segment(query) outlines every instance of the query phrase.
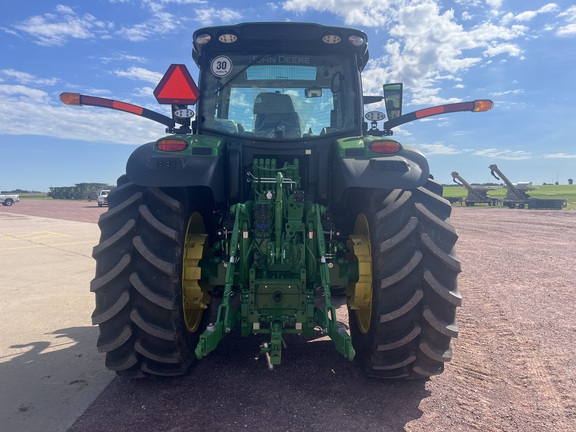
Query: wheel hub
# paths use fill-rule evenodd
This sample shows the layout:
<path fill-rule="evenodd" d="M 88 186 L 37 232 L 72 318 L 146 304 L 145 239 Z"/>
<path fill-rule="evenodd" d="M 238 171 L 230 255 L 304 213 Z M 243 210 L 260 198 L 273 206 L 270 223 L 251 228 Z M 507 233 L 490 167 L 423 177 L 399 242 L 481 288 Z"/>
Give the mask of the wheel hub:
<path fill-rule="evenodd" d="M 189 332 L 195 332 L 198 328 L 200 324 L 204 310 L 207 309 L 211 299 L 209 292 L 210 287 L 201 282 L 201 269 L 199 265 L 200 261 L 205 255 L 208 244 L 208 235 L 204 233 L 204 225 L 201 217 L 199 213 L 194 213 L 191 217 L 189 221 L 186 233 L 183 255 L 182 284 L 182 288 L 183 310 L 186 327 Z"/>
<path fill-rule="evenodd" d="M 367 218 L 364 214 L 360 214 L 357 218 L 354 230 L 354 234 L 349 237 L 348 243 L 348 247 L 354 254 L 358 261 L 358 280 L 355 285 L 348 287 L 347 293 L 349 297 L 348 302 L 348 306 L 354 311 L 359 329 L 364 334 L 368 333 L 372 314 L 372 264 L 370 236 Z"/>

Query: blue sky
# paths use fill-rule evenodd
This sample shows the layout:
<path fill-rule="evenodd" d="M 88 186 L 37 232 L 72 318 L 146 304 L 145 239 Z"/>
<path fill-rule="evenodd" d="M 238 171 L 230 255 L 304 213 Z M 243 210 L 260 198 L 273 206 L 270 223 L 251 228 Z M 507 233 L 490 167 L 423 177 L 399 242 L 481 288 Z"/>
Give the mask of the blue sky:
<path fill-rule="evenodd" d="M 48 191 L 50 186 L 67 186 L 83 182 L 114 182 L 124 171 L 126 160 L 136 146 L 164 135 L 164 126 L 131 115 L 105 109 L 63 106 L 57 98 L 63 90 L 121 100 L 166 113 L 166 108 L 157 104 L 152 91 L 171 63 L 185 63 L 196 80 L 198 72 L 191 58 L 192 32 L 199 27 L 250 21 L 302 21 L 359 28 L 368 34 L 371 59 L 363 76 L 364 94 L 380 94 L 383 82 L 405 82 L 405 112 L 443 103 L 490 98 L 496 103 L 492 111 L 485 113 L 458 113 L 414 122 L 395 129 L 395 137 L 404 143 L 416 145 L 427 155 L 435 178 L 451 184 L 451 171 L 457 171 L 469 182 L 491 182 L 488 166 L 494 163 L 513 181 L 554 182 L 567 183 L 567 179 L 576 177 L 576 116 L 576 8 L 571 1 L 454 0 L 450 1 L 370 0 L 296 0 L 276 1 L 172 0 L 0 1 L 0 190 L 21 189 Z"/>

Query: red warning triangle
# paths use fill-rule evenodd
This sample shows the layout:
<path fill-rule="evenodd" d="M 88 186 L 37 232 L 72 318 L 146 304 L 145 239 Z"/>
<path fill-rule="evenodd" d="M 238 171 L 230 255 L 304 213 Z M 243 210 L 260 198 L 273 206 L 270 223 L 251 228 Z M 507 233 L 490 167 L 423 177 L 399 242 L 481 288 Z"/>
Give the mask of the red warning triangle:
<path fill-rule="evenodd" d="M 154 91 L 154 95 L 160 104 L 189 104 L 194 105 L 199 97 L 199 91 L 195 83 L 185 65 L 181 64 L 172 64 L 167 71 Z"/>

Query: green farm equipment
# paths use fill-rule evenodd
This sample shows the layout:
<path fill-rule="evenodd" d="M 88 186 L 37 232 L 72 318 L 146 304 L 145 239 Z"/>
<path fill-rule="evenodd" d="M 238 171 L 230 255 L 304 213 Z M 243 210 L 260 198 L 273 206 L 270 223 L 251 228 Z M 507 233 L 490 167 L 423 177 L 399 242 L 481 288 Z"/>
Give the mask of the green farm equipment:
<path fill-rule="evenodd" d="M 461 264 L 453 256 L 457 235 L 449 220 L 451 205 L 442 196 L 442 187 L 431 178 L 426 158 L 416 149 L 392 138 L 392 128 L 419 118 L 456 111 L 487 111 L 493 102 L 483 100 L 438 106 L 402 115 L 402 84 L 386 84 L 382 96 L 362 94 L 361 73 L 368 60 L 367 35 L 357 30 L 304 23 L 247 23 L 199 29 L 193 35 L 193 58 L 200 71 L 198 88 L 184 65 L 172 65 L 154 92 L 158 102 L 172 106 L 172 117 L 119 101 L 71 93 L 60 95 L 66 104 L 102 106 L 136 114 L 164 124 L 169 135 L 135 149 L 108 200 L 109 208 L 100 218 L 101 240 L 93 251 L 97 272 L 90 286 L 97 299 L 92 321 L 100 327 L 99 350 L 106 353 L 106 366 L 123 376 L 186 374 L 194 360 L 209 356 L 230 332 L 257 341 L 270 368 L 281 363 L 284 338 L 329 336 L 338 352 L 349 360 L 355 360 L 368 375 L 384 378 L 423 378 L 443 372 L 444 363 L 451 359 L 451 339 L 457 336 L 456 309 L 461 302 L 456 283 Z M 346 295 L 349 319 L 338 322 L 335 304 L 335 294 Z M 363 112 L 366 105 L 384 102 L 389 119 L 378 129 L 386 114 L 377 111 Z M 197 103 L 197 113 L 188 108 Z"/>

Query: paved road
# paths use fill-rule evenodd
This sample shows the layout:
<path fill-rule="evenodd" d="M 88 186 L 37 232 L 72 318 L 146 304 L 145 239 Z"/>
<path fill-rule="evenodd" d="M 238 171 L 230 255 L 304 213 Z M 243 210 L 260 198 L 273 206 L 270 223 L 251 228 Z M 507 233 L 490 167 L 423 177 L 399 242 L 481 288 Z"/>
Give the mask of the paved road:
<path fill-rule="evenodd" d="M 25 202 L 0 210 L 0 334 L 0 430 L 29 432 L 42 431 L 66 431 L 113 378 L 113 374 L 104 370 L 102 357 L 95 349 L 98 328 L 92 326 L 90 320 L 94 299 L 88 288 L 94 273 L 94 262 L 91 256 L 92 247 L 98 242 L 99 231 L 96 223 L 76 222 L 21 215 L 15 212 L 29 209 Z M 101 209 L 90 209 L 97 212 Z"/>

